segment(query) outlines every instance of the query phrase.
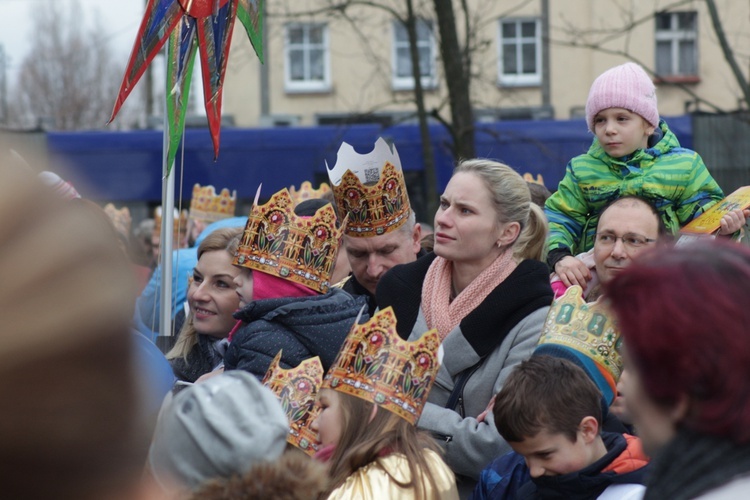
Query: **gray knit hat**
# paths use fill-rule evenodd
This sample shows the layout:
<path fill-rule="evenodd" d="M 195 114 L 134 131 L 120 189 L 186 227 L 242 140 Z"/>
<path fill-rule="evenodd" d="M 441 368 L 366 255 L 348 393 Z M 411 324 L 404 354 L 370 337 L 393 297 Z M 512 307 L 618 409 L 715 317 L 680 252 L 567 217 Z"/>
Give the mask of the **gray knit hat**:
<path fill-rule="evenodd" d="M 284 451 L 289 430 L 287 418 L 276 396 L 250 373 L 242 371 L 230 371 L 184 389 L 165 403 L 162 409 L 149 453 L 149 461 L 153 474 L 162 485 L 182 486 L 192 489 L 209 479 L 243 473 L 259 462 L 276 460 Z"/>

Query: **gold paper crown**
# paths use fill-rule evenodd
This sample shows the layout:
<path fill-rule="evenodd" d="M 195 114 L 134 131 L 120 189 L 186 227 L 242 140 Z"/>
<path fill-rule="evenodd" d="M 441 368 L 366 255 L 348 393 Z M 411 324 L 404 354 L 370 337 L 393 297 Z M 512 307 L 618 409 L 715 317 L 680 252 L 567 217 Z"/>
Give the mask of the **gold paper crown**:
<path fill-rule="evenodd" d="M 282 351 L 278 352 L 265 375 L 262 384 L 268 387 L 277 395 L 288 418 L 290 429 L 287 441 L 311 456 L 319 450 L 320 444 L 317 433 L 310 429 L 310 425 L 317 417 L 320 412 L 320 408 L 317 404 L 317 394 L 322 384 L 324 370 L 319 357 L 313 357 L 302 362 L 296 368 L 285 369 L 280 366 Z"/>
<path fill-rule="evenodd" d="M 312 217 L 299 217 L 294 214 L 292 200 L 286 188 L 274 194 L 265 205 L 258 206 L 259 189 L 234 260 L 234 264 L 271 274 L 303 285 L 314 290 L 324 293 L 331 287 L 329 282 L 343 230 L 336 227 L 336 215 L 334 209 L 329 203 L 317 210 Z"/>
<path fill-rule="evenodd" d="M 234 216 L 237 198 L 236 191 L 232 191 L 231 196 L 229 190 L 225 187 L 217 196 L 214 186 L 210 185 L 202 187 L 197 182 L 194 186 L 190 206 L 189 214 L 191 219 L 198 219 L 209 222 L 213 222 Z"/>
<path fill-rule="evenodd" d="M 620 377 L 623 364 L 621 356 L 622 340 L 612 313 L 606 305 L 603 297 L 592 303 L 585 303 L 580 286 L 572 286 L 551 305 L 542 333 L 539 344 L 558 344 L 579 351 L 593 360 L 610 374 L 616 384 Z"/>
<path fill-rule="evenodd" d="M 325 182 L 321 183 L 318 189 L 314 189 L 309 181 L 304 181 L 301 185 L 298 191 L 294 186 L 289 187 L 289 191 L 295 206 L 304 201 L 317 198 L 322 198 L 329 193 L 331 193 L 331 187 Z"/>
<path fill-rule="evenodd" d="M 333 188 L 335 202 L 341 213 L 348 214 L 347 235 L 357 237 L 368 237 L 381 235 L 397 229 L 407 221 L 411 210 L 399 156 L 394 145 L 392 150 L 383 139 L 379 138 L 376 142 L 373 151 L 364 155 L 358 154 L 351 145 L 343 142 L 338 152 L 336 165 L 331 169 L 327 169 Z"/>
<path fill-rule="evenodd" d="M 528 182 L 539 184 L 543 186 L 545 185 L 544 182 L 543 178 L 541 174 L 537 174 L 537 178 L 535 179 L 532 175 L 532 174 L 527 172 L 523 174 L 523 179 Z"/>
<path fill-rule="evenodd" d="M 174 239 L 175 242 L 181 242 L 186 239 L 187 232 L 188 214 L 188 210 L 183 210 L 178 213 L 177 209 L 174 209 L 173 229 Z M 155 208 L 154 217 L 155 222 L 153 231 L 155 235 L 161 235 L 162 215 L 163 210 L 161 206 Z"/>
<path fill-rule="evenodd" d="M 398 415 L 413 424 L 418 420 L 440 365 L 439 356 L 440 341 L 436 330 L 430 330 L 413 343 L 400 339 L 396 330 L 396 318 L 391 306 L 376 313 L 367 323 L 354 325 L 323 382 L 323 387 L 349 394 L 374 403 Z"/>
<path fill-rule="evenodd" d="M 130 212 L 128 207 L 124 207 L 120 209 L 116 209 L 115 205 L 111 203 L 105 204 L 104 211 L 109 217 L 117 231 L 121 234 L 127 237 L 130 235 L 132 220 Z"/>

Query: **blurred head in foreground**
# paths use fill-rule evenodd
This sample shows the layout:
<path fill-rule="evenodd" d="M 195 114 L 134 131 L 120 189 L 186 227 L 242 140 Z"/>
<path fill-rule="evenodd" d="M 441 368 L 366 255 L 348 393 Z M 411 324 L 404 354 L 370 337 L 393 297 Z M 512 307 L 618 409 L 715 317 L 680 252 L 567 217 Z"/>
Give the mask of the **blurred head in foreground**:
<path fill-rule="evenodd" d="M 83 205 L 66 202 L 50 193 L 33 174 L 0 159 L 0 317 L 4 321 L 0 340 L 0 400 L 4 401 L 0 419 L 0 480 L 5 498 L 107 499 L 146 498 L 150 490 L 141 479 L 149 438 L 139 405 L 141 392 L 133 369 L 133 339 L 129 326 L 132 313 L 133 279 L 110 222 Z"/>

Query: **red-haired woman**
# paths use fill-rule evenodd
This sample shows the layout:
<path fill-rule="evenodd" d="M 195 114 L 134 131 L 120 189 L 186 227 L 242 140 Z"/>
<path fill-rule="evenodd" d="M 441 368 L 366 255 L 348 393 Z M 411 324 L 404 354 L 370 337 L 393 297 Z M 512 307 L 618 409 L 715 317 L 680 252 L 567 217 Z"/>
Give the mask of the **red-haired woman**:
<path fill-rule="evenodd" d="M 652 472 L 644 499 L 750 498 L 750 311 L 747 301 L 750 296 L 750 249 L 730 242 L 710 241 L 673 249 L 663 249 L 643 256 L 612 280 L 605 288 L 618 317 L 628 356 L 629 379 L 626 388 L 626 401 L 646 451 L 654 457 Z"/>

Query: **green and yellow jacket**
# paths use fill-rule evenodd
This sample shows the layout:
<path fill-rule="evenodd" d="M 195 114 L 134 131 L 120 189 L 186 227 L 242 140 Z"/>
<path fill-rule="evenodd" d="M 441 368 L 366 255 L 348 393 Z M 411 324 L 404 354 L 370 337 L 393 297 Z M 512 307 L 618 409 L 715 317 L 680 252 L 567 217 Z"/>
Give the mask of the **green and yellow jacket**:
<path fill-rule="evenodd" d="M 658 210 L 667 229 L 674 234 L 683 226 L 724 197 L 722 190 L 710 174 L 700 156 L 694 151 L 681 147 L 676 136 L 670 131 L 666 122 L 662 120 L 654 135 L 650 137 L 649 147 L 635 151 L 632 155 L 621 158 L 613 158 L 605 152 L 598 139 L 594 140 L 587 153 L 573 158 L 566 167 L 566 173 L 557 190 L 546 202 L 545 212 L 549 220 L 550 232 L 548 240 L 549 262 L 552 267 L 564 255 L 584 252 L 592 248 L 600 211 L 610 201 L 626 195 L 637 195 L 650 201 Z"/>

